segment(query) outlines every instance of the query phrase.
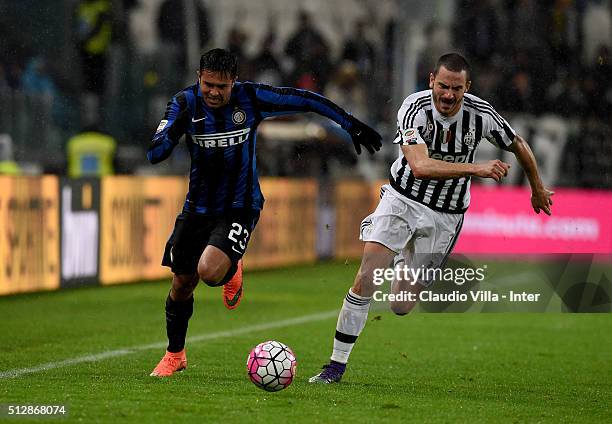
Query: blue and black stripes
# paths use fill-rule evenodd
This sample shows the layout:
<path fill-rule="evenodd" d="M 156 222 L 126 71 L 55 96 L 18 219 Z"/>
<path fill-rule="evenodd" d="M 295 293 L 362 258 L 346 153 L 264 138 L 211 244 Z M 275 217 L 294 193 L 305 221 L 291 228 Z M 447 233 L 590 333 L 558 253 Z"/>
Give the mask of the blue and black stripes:
<path fill-rule="evenodd" d="M 185 93 L 179 92 L 168 102 L 164 116 L 158 127 L 147 152 L 147 159 L 153 164 L 159 163 L 169 157 L 172 151 L 179 141 L 187 126 L 187 115 L 180 113 L 187 109 L 187 103 Z"/>
<path fill-rule="evenodd" d="M 328 99 L 311 92 L 290 88 L 280 88 L 246 82 L 236 82 L 233 87 L 229 103 L 221 108 L 212 108 L 206 105 L 201 95 L 198 83 L 186 88 L 172 98 L 148 150 L 147 157 L 153 164 L 168 158 L 184 133 L 191 160 L 189 190 L 184 208 L 191 212 L 202 214 L 221 214 L 231 209 L 262 209 L 264 201 L 258 180 L 256 160 L 256 130 L 261 121 L 267 117 L 299 112 L 315 112 L 333 120 L 346 130 L 350 129 L 351 116 Z"/>
<path fill-rule="evenodd" d="M 315 112 L 332 120 L 337 123 L 345 130 L 350 130 L 350 125 L 349 114 L 328 99 L 315 93 L 309 91 L 287 87 L 274 87 L 262 84 L 253 84 L 256 96 L 257 108 L 261 113 L 264 118 L 269 116 L 299 112 Z"/>

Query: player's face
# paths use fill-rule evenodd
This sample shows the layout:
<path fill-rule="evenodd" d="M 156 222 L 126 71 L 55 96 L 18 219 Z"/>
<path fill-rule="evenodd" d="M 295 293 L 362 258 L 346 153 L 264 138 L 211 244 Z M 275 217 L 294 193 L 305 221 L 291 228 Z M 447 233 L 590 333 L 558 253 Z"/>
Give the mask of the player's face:
<path fill-rule="evenodd" d="M 464 94 L 470 87 L 470 81 L 467 81 L 467 75 L 466 71 L 456 72 L 450 71 L 443 66 L 441 66 L 436 75 L 430 74 L 430 83 L 429 85 L 433 92 L 433 98 L 434 104 L 438 112 L 444 116 L 452 116 L 456 114 L 460 108 L 462 99 Z"/>
<path fill-rule="evenodd" d="M 232 88 L 236 79 L 219 72 L 214 72 L 203 70 L 198 73 L 198 77 L 200 86 L 200 90 L 206 105 L 212 108 L 218 108 L 226 105 L 230 100 Z"/>

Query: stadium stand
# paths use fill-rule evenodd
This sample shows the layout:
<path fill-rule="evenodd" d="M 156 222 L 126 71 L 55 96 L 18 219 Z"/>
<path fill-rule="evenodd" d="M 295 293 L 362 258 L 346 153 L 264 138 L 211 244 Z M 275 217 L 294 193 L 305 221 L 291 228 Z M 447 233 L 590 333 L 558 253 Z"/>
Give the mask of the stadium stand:
<path fill-rule="evenodd" d="M 14 140 L 16 161 L 39 164 L 28 169 L 61 174 L 66 172 L 65 152 L 67 140 L 95 118 L 118 142 L 117 157 L 123 173 L 145 172 L 144 149 L 169 92 L 174 92 L 193 79 L 190 63 L 200 50 L 213 46 L 229 46 L 242 56 L 240 78 L 307 87 L 346 101 L 348 106 L 391 138 L 395 129 L 393 92 L 398 92 L 397 74 L 412 75 L 398 66 L 397 41 L 416 34 L 417 55 L 408 60 L 416 69 L 413 88 L 424 88 L 433 60 L 440 52 L 455 49 L 465 53 L 474 63 L 474 93 L 488 99 L 515 124 L 536 132 L 528 135 L 538 151 L 537 140 L 544 139 L 542 147 L 551 143 L 547 125 L 558 116 L 553 144 L 561 151 L 552 167 L 555 185 L 609 188 L 612 183 L 604 171 L 610 167 L 610 155 L 593 153 L 609 149 L 603 141 L 612 130 L 610 123 L 612 91 L 610 83 L 610 16 L 608 3 L 597 1 L 571 2 L 499 1 L 480 2 L 459 0 L 446 7 L 394 1 L 314 1 L 303 7 L 297 3 L 262 0 L 197 1 L 198 14 L 171 17 L 179 22 L 186 18 L 185 44 L 187 57 L 168 59 L 167 47 L 170 31 L 161 16 L 164 3 L 159 0 L 124 1 L 112 1 L 113 35 L 103 71 L 107 86 L 97 99 L 81 94 L 88 85 L 78 66 L 68 67 L 63 64 L 79 61 L 79 43 L 70 42 L 78 29 L 73 2 L 62 3 L 62 13 L 23 15 L 23 4 L 9 4 L 1 26 L 4 40 L 0 65 L 0 106 L 4 112 L 0 118 L 1 131 L 10 134 Z M 355 161 L 340 161 L 341 174 L 373 178 L 396 153 L 389 148 L 368 166 L 355 166 Z M 60 23 L 54 31 L 30 37 L 8 29 L 17 26 L 34 29 Z M 396 22 L 406 17 L 405 5 L 411 6 L 411 21 L 418 30 L 407 35 Z M 181 175 L 186 171 L 179 161 L 162 172 Z M 190 38 L 190 27 L 201 28 L 202 37 Z M 50 7 L 42 1 L 32 1 L 43 12 Z M 309 46 L 290 44 L 294 40 L 311 40 Z M 435 20 L 418 20 L 422 16 L 435 16 Z M 262 136 L 261 144 L 274 143 Z M 278 154 L 294 154 L 292 148 Z M 240 12 L 248 2 L 249 12 Z M 99 103 L 100 112 L 91 113 Z M 517 178 L 507 183 L 522 183 Z"/>

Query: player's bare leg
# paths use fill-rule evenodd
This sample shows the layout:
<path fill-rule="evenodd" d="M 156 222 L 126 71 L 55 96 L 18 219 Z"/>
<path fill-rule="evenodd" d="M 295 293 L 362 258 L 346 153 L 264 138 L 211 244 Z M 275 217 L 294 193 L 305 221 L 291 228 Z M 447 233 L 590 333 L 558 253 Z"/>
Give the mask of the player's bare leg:
<path fill-rule="evenodd" d="M 400 298 L 408 299 L 412 298 L 416 300 L 412 301 L 408 300 L 400 301 L 390 301 L 390 307 L 393 312 L 398 315 L 406 315 L 415 307 L 418 302 L 419 293 L 423 290 L 424 286 L 417 282 L 414 282 L 410 280 L 398 279 L 394 279 L 391 285 L 391 293 L 395 295 L 401 294 L 406 295 Z M 413 293 L 412 297 L 408 297 L 408 293 Z"/>
<path fill-rule="evenodd" d="M 200 258 L 198 265 L 198 272 L 200 279 L 210 286 L 216 286 L 223 285 L 223 291 L 222 295 L 225 306 L 229 309 L 235 309 L 238 305 L 242 297 L 243 290 L 242 269 L 242 260 L 238 261 L 237 265 L 233 267 L 230 258 L 220 249 L 215 246 L 209 245 L 205 249 Z"/>
<path fill-rule="evenodd" d="M 396 254 L 396 253 L 381 244 L 374 242 L 365 242 L 364 251 L 361 264 L 358 272 L 355 278 L 351 291 L 355 294 L 365 297 L 372 297 L 374 290 L 374 270 L 388 268 Z"/>
<path fill-rule="evenodd" d="M 330 363 L 324 367 L 322 372 L 308 380 L 312 383 L 332 383 L 340 381 L 345 370 L 350 353 L 359 335 L 365 326 L 372 296 L 374 291 L 374 273 L 376 269 L 383 269 L 389 267 L 396 253 L 381 244 L 374 242 L 366 242 L 361 264 L 353 285 L 346 296 L 338 318 L 331 359 Z"/>
<path fill-rule="evenodd" d="M 216 246 L 208 245 L 204 250 L 199 260 L 197 269 L 199 277 L 204 283 L 212 287 L 217 286 L 222 284 L 222 281 L 228 272 L 231 266 L 231 261 L 227 254 L 217 247 Z"/>

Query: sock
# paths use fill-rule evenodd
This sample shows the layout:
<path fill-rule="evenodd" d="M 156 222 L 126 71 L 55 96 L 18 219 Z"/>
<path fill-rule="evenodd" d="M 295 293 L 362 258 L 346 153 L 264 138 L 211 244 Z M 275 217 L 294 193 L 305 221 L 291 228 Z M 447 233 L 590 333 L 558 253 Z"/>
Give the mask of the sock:
<path fill-rule="evenodd" d="M 371 297 L 363 297 L 355 294 L 349 289 L 344 301 L 338 318 L 332 353 L 331 360 L 342 364 L 346 364 L 352 349 L 358 337 L 365 325 L 370 305 Z"/>
<path fill-rule="evenodd" d="M 165 314 L 166 312 L 166 325 L 168 341 L 167 351 L 175 353 L 182 351 L 184 348 L 189 319 L 192 316 L 194 299 L 193 296 L 189 299 L 185 301 L 173 301 L 169 294 L 166 300 Z"/>

